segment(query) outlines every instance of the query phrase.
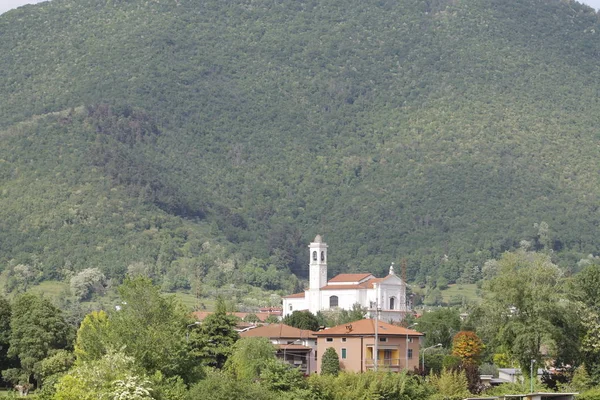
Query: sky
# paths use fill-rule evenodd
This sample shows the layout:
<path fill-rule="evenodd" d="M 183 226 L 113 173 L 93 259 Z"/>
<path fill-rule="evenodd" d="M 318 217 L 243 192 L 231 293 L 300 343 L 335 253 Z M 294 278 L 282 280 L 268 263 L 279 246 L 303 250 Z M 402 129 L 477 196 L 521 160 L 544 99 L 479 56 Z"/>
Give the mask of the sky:
<path fill-rule="evenodd" d="M 45 0 L 0 0 L 0 14 L 1 14 L 13 8 L 26 4 L 31 4 L 38 3 Z M 596 10 L 600 10 L 600 0 L 579 0 L 580 2 L 588 5 L 595 8 Z"/>

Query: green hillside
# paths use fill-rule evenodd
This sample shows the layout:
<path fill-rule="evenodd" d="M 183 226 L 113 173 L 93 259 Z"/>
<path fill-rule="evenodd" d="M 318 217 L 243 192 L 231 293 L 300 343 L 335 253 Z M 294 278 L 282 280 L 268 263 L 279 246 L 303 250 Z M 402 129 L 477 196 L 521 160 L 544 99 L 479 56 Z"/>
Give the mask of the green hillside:
<path fill-rule="evenodd" d="M 100 267 L 109 278 L 122 279 L 130 265 L 141 262 L 154 277 L 171 288 L 190 287 L 195 279 L 218 285 L 243 282 L 269 289 L 298 290 L 297 280 L 287 278 L 290 271 L 304 278 L 307 272 L 306 244 L 319 232 L 331 246 L 330 274 L 367 270 L 382 274 L 392 261 L 407 260 L 409 279 L 423 282 L 430 276 L 472 283 L 478 279 L 477 266 L 528 239 L 534 248 L 552 251 L 558 263 L 572 270 L 579 259 L 597 251 L 599 242 L 600 19 L 592 9 L 569 0 L 391 0 L 369 1 L 236 0 L 228 1 L 55 0 L 0 15 L 0 216 L 0 260 L 5 269 L 23 263 L 34 266 L 36 279 L 62 279 L 86 267 Z"/>

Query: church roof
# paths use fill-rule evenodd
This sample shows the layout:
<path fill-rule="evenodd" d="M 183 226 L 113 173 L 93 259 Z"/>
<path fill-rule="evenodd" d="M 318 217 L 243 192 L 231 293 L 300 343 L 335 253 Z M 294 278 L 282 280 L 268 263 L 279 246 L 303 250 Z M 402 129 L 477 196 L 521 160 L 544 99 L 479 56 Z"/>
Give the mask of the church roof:
<path fill-rule="evenodd" d="M 314 332 L 309 330 L 304 330 L 283 324 L 270 324 L 251 329 L 241 333 L 240 337 L 256 337 L 279 338 L 314 338 Z"/>
<path fill-rule="evenodd" d="M 334 277 L 327 282 L 330 283 L 343 283 L 360 282 L 369 277 L 373 275 L 369 273 L 361 273 L 359 274 L 340 274 Z"/>
<path fill-rule="evenodd" d="M 314 240 L 313 243 L 321 243 L 323 242 L 322 239 L 321 235 L 317 235 Z"/>
<path fill-rule="evenodd" d="M 351 335 L 366 336 L 370 336 L 375 334 L 375 319 L 364 319 L 346 324 L 340 325 L 314 333 L 317 336 L 327 336 L 342 335 L 347 336 Z M 400 336 L 404 336 L 408 335 L 413 336 L 423 336 L 423 334 L 417 331 L 394 325 L 378 320 L 378 334 L 385 336 L 395 335 Z"/>

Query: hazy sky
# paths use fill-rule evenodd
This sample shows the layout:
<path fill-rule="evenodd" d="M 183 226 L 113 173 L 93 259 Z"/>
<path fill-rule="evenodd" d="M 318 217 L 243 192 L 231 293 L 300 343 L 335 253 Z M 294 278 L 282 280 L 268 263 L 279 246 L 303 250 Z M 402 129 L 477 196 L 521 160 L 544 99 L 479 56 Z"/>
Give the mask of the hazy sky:
<path fill-rule="evenodd" d="M 31 4 L 38 3 L 45 0 L 0 0 L 0 14 L 5 12 L 13 8 L 26 4 Z M 600 9 L 600 0 L 578 0 L 582 3 L 587 4 L 597 9 Z"/>

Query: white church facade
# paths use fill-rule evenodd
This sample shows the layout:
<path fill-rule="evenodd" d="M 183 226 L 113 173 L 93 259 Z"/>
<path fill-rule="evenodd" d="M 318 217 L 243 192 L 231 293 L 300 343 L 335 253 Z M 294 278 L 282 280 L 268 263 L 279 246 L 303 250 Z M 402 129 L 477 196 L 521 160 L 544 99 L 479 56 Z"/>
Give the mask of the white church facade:
<path fill-rule="evenodd" d="M 395 273 L 392 265 L 387 276 L 383 278 L 376 278 L 371 273 L 349 274 L 340 274 L 327 281 L 327 244 L 323 242 L 322 237 L 318 234 L 310 245 L 309 288 L 303 292 L 283 297 L 283 317 L 295 311 L 307 310 L 314 314 L 320 311 L 338 308 L 349 310 L 357 303 L 367 309 L 368 318 L 374 318 L 377 310 L 379 310 L 379 318 L 384 321 L 401 321 L 410 311 L 406 295 L 406 283 L 399 277 Z"/>

